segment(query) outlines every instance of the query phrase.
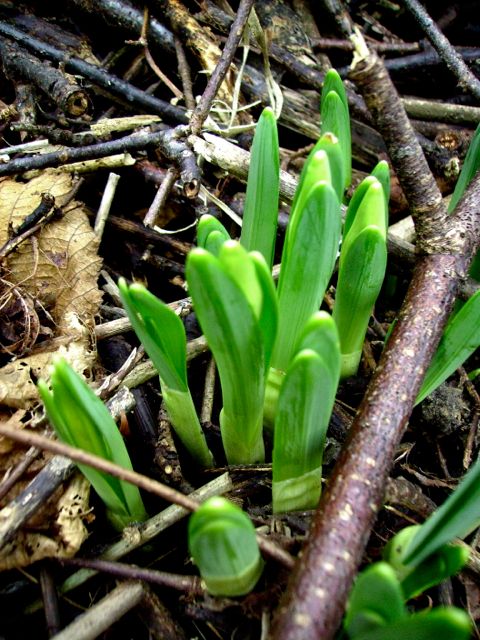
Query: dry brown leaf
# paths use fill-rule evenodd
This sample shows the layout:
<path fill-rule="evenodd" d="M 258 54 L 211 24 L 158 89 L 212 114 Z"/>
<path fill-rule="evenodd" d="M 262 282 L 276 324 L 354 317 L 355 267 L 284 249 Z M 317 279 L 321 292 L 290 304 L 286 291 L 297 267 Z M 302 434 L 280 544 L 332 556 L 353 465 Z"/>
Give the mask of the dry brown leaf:
<path fill-rule="evenodd" d="M 17 534 L 14 540 L 5 546 L 0 553 L 0 571 L 25 566 L 47 557 L 71 557 L 76 553 L 88 535 L 84 523 L 84 519 L 88 513 L 89 484 L 83 475 L 77 474 L 69 483 L 67 488 L 56 504 L 56 517 L 50 524 L 48 531 L 37 532 L 24 529 Z"/>
<path fill-rule="evenodd" d="M 0 420 L 18 428 L 25 428 L 24 413 L 37 404 L 39 399 L 35 382 L 40 378 L 48 379 L 53 356 L 62 355 L 78 373 L 88 377 L 97 355 L 92 339 L 92 330 L 101 299 L 97 284 L 101 261 L 97 254 L 98 241 L 89 224 L 86 208 L 80 203 L 73 200 L 67 204 L 73 185 L 72 176 L 48 170 L 25 183 L 10 178 L 0 182 L 0 245 L 6 243 L 12 227 L 16 228 L 40 204 L 42 193 L 54 195 L 56 207 L 62 207 L 63 216 L 49 221 L 39 233 L 23 242 L 2 264 L 0 296 L 0 307 L 5 317 L 3 336 L 17 357 L 0 369 L 0 404 L 6 409 L 0 413 Z M 82 475 L 67 485 L 66 491 L 61 488 L 32 516 L 7 547 L 0 552 L 0 570 L 28 565 L 44 557 L 74 555 L 87 535 L 82 519 L 88 508 L 89 483 Z M 6 441 L 0 441 L 0 478 L 16 467 L 25 451 Z M 2 515 L 8 514 L 9 501 L 25 489 L 32 478 L 44 465 L 50 454 L 42 454 L 6 496 Z"/>
<path fill-rule="evenodd" d="M 85 207 L 73 200 L 65 209 L 63 218 L 48 223 L 33 241 L 26 240 L 18 250 L 8 256 L 6 276 L 9 282 L 19 286 L 49 312 L 58 326 L 58 336 L 65 333 L 65 316 L 68 311 L 74 311 L 82 321 L 91 326 L 101 300 L 101 294 L 98 289 L 97 282 L 101 261 L 97 254 L 98 241 L 90 226 Z M 42 193 L 49 193 L 55 197 L 57 206 L 61 206 L 71 192 L 73 185 L 72 176 L 48 171 L 24 184 L 10 179 L 0 183 L 0 245 L 7 241 L 9 225 L 17 226 L 39 205 Z"/>

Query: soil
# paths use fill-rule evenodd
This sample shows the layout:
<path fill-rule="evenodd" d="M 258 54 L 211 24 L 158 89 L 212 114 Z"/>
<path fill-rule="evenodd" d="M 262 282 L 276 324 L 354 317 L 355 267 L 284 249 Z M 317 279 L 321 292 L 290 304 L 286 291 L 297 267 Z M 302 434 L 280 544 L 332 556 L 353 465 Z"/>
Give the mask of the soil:
<path fill-rule="evenodd" d="M 27 43 L 0 29 L 0 125 L 2 133 L 0 176 L 0 281 L 0 422 L 19 429 L 48 433 L 35 387 L 38 378 L 46 376 L 54 353 L 67 353 L 95 387 L 120 369 L 119 384 L 112 384 L 102 397 L 110 399 L 130 372 L 121 368 L 139 341 L 126 325 L 114 285 L 120 276 L 141 282 L 165 302 L 174 304 L 184 322 L 192 353 L 187 375 L 217 467 L 201 472 L 171 433 L 155 372 L 150 367 L 132 384 L 133 401 L 120 407 L 118 418 L 135 470 L 187 494 L 229 471 L 233 487 L 227 495 L 248 513 L 260 533 L 296 558 L 307 537 L 314 512 L 271 515 L 271 443 L 266 436 L 267 464 L 227 469 L 219 432 L 220 387 L 208 378 L 211 360 L 186 292 L 184 260 L 196 241 L 196 221 L 206 212 L 220 219 L 235 239 L 240 231 L 232 216 L 242 216 L 245 193 L 245 166 L 233 155 L 226 165 L 191 151 L 191 139 L 179 137 L 183 157 L 164 141 L 154 145 L 146 138 L 185 124 L 223 50 L 238 3 L 170 0 L 142 3 L 70 0 L 62 9 L 56 2 L 0 3 L 0 23 L 26 33 Z M 186 518 L 179 518 L 132 552 L 116 557 L 118 576 L 107 565 L 78 588 L 61 594 L 63 582 L 79 567 L 68 566 L 70 556 L 79 564 L 102 557 L 118 539 L 93 491 L 78 519 L 83 533 L 59 525 L 59 504 L 72 482 L 72 467 L 49 485 L 6 542 L 8 507 L 28 494 L 29 483 L 52 461 L 49 453 L 32 452 L 29 466 L 24 448 L 0 439 L 0 567 L 1 639 L 52 638 L 84 612 L 92 611 L 95 630 L 68 628 L 62 638 L 153 638 L 264 639 L 292 571 L 270 556 L 255 591 L 241 598 L 212 598 L 194 581 L 183 584 L 178 576 L 198 576 L 187 549 Z M 480 114 L 474 93 L 462 85 L 431 47 L 420 25 L 401 2 L 316 3 L 305 0 L 261 1 L 254 3 L 270 53 L 271 72 L 284 96 L 283 109 L 278 121 L 282 168 L 296 180 L 313 141 L 319 136 L 319 91 L 324 71 L 333 66 L 345 77 L 352 60 L 351 42 L 345 36 L 345 22 L 358 25 L 370 47 L 377 48 L 401 97 L 438 187 L 445 199 L 451 194 Z M 480 366 L 475 352 L 459 371 L 413 411 L 385 486 L 387 491 L 362 559 L 362 567 L 380 558 L 385 543 L 402 527 L 421 522 L 446 498 L 478 455 L 480 402 L 477 378 L 467 377 Z M 407 221 L 401 240 L 390 244 L 387 276 L 370 324 L 359 374 L 340 385 L 328 434 L 323 473 L 327 483 L 383 350 L 385 336 L 402 303 L 411 279 L 415 238 Z M 478 78 L 479 2 L 425 2 L 426 9 Z M 268 100 L 260 45 L 253 42 L 237 95 L 240 107 L 228 138 L 240 151 L 251 148 L 252 128 Z M 352 121 L 353 187 L 382 159 L 388 159 L 387 147 L 355 84 L 347 80 Z M 477 561 L 467 569 L 409 603 L 413 611 L 450 603 L 466 610 L 476 626 L 480 617 L 480 579 Z M 77 167 L 73 173 L 61 174 L 54 168 L 79 159 L 81 148 L 117 141 L 139 130 L 145 135 L 146 144 L 122 148 L 122 157 L 110 165 Z M 206 124 L 215 133 L 227 127 L 243 52 L 239 47 Z M 48 139 L 41 154 L 56 153 L 63 145 L 75 150 L 43 165 L 27 160 L 9 169 L 9 158 L 37 158 L 23 150 L 5 155 L 9 147 Z M 410 211 L 401 183 L 391 168 L 390 225 L 408 220 Z M 110 172 L 119 176 L 102 233 L 92 233 Z M 136 115 L 159 116 L 105 134 L 91 127 L 100 120 Z M 109 86 L 68 65 L 72 55 L 122 81 Z M 291 197 L 286 186 L 281 201 L 275 264 L 279 263 Z M 144 492 L 146 507 L 152 517 L 168 507 L 168 502 Z M 37 38 L 64 56 L 54 61 L 27 45 Z M 92 607 L 112 592 L 120 598 L 112 613 Z M 327 310 L 334 298 L 335 277 L 323 305 Z M 139 538 L 134 526 L 123 534 L 124 541 Z M 36 225 L 12 248 L 7 243 Z M 477 535 L 468 539 L 476 560 Z M 55 206 L 41 198 L 44 192 L 54 195 Z M 213 402 L 205 402 L 206 390 L 213 393 Z M 136 572 L 138 567 L 151 570 L 150 576 Z M 170 583 L 159 572 L 177 576 Z M 146 38 L 141 26 L 149 16 Z M 123 81 L 139 89 L 135 96 Z"/>

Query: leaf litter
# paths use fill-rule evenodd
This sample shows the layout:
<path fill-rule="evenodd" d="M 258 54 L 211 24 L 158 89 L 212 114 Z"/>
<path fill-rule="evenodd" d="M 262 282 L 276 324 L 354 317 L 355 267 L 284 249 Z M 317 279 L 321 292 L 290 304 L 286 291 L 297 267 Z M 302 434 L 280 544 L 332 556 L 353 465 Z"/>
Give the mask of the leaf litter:
<path fill-rule="evenodd" d="M 95 317 L 101 301 L 101 293 L 96 283 L 102 263 L 98 253 L 98 240 L 89 224 L 86 206 L 70 197 L 75 186 L 73 176 L 48 169 L 25 183 L 8 177 L 0 182 L 0 247 L 6 243 L 14 230 L 38 207 L 44 193 L 55 197 L 55 205 L 61 212 L 7 256 L 1 265 L 0 278 L 0 391 L 0 422 L 12 424 L 16 428 L 27 428 L 39 399 L 35 383 L 40 377 L 48 379 L 51 362 L 56 355 L 62 355 L 76 371 L 88 377 L 96 358 L 96 349 L 92 337 Z M 84 520 L 88 510 L 89 484 L 77 473 L 59 489 L 0 552 L 0 570 L 24 566 L 46 557 L 75 555 L 87 535 Z M 33 475 L 45 465 L 51 456 L 42 452 L 39 459 L 14 489 L 0 499 L 0 530 L 9 517 L 7 504 L 27 486 Z M 0 477 L 7 477 L 24 454 L 24 450 L 0 438 Z"/>

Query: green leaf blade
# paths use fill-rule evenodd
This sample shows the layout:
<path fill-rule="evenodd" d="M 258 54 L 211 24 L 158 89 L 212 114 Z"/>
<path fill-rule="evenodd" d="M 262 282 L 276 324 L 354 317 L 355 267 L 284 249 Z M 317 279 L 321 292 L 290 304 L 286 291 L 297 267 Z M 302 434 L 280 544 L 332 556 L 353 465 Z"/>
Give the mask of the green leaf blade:
<path fill-rule="evenodd" d="M 181 320 L 174 311 L 147 290 L 143 285 L 135 284 L 128 286 L 124 279 L 120 279 L 118 284 L 121 298 L 133 328 L 155 366 L 161 378 L 169 388 L 185 391 L 188 389 L 186 366 L 186 336 L 184 327 Z"/>
<path fill-rule="evenodd" d="M 413 614 L 394 623 L 352 636 L 350 640 L 468 640 L 471 636 L 471 623 L 467 613 L 455 607 L 437 607 L 431 610 Z"/>
<path fill-rule="evenodd" d="M 111 461 L 127 469 L 132 469 L 131 462 L 122 437 L 116 425 L 105 406 L 102 402 L 63 359 L 55 363 L 51 378 L 52 392 L 42 380 L 38 387 L 48 415 L 60 439 L 73 446 Z M 84 465 L 78 465 L 81 470 L 105 503 L 114 518 L 124 525 L 129 522 L 146 519 L 146 513 L 137 487 Z"/>
<path fill-rule="evenodd" d="M 325 362 L 322 355 L 311 349 L 304 349 L 296 355 L 288 369 L 279 396 L 275 424 L 272 463 L 272 476 L 273 510 L 279 512 L 315 508 L 318 503 L 321 487 L 321 472 L 326 433 L 333 406 L 338 380 L 331 377 L 330 367 Z"/>
<path fill-rule="evenodd" d="M 276 121 L 273 111 L 269 108 L 265 108 L 259 120 L 255 133 L 251 151 L 251 156 L 244 209 L 242 229 L 240 242 L 249 251 L 259 251 L 264 257 L 270 269 L 273 263 L 278 217 L 280 174 L 278 137 Z"/>
<path fill-rule="evenodd" d="M 239 285 L 225 269 L 220 260 L 200 249 L 195 249 L 188 255 L 186 270 L 189 288 L 197 315 L 217 364 L 221 382 L 224 405 L 223 411 L 222 438 L 229 463 L 246 462 L 245 455 L 250 462 L 262 461 L 263 457 L 262 420 L 264 384 L 264 346 L 255 313 Z"/>
<path fill-rule="evenodd" d="M 480 167 L 480 123 L 476 129 L 466 155 L 461 172 L 448 206 L 448 212 L 452 213 L 455 209 L 458 203 L 464 194 L 468 186 Z"/>
<path fill-rule="evenodd" d="M 405 618 L 407 615 L 402 588 L 393 568 L 387 562 L 376 562 L 364 570 L 358 575 L 349 598 L 344 623 L 344 627 L 350 638 L 355 638 L 378 628 L 382 628 Z"/>
<path fill-rule="evenodd" d="M 448 322 L 436 351 L 428 369 L 415 403 L 418 404 L 430 394 L 462 365 L 465 361 L 480 345 L 480 291 L 477 291 Z"/>
<path fill-rule="evenodd" d="M 340 338 L 342 357 L 342 377 L 356 374 L 360 360 L 363 343 L 374 304 L 381 289 L 386 268 L 387 256 L 387 250 L 384 235 L 375 227 L 366 227 L 350 245 L 346 254 L 342 248 L 344 257 L 340 264 L 333 317 L 336 322 Z"/>
<path fill-rule="evenodd" d="M 339 243 L 341 222 L 338 200 L 330 184 L 318 183 L 312 189 L 303 209 L 288 238 L 288 244 L 284 250 L 278 286 L 279 312 L 279 321 L 277 338 L 272 359 L 272 367 L 285 371 L 292 357 L 301 332 L 308 318 L 320 307 L 325 291 L 334 269 Z"/>

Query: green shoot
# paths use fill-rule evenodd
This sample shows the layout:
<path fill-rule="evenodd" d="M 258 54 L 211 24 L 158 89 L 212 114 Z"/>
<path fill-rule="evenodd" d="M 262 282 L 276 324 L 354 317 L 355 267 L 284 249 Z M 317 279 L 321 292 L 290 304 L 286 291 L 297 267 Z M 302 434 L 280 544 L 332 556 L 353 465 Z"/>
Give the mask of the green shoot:
<path fill-rule="evenodd" d="M 360 573 L 351 592 L 344 621 L 344 628 L 350 640 L 395 640 L 399 637 L 403 640 L 466 640 L 470 637 L 471 623 L 467 613 L 455 607 L 439 607 L 410 615 L 404 603 L 405 598 L 402 587 L 393 568 L 385 562 L 377 562 Z"/>
<path fill-rule="evenodd" d="M 333 319 L 326 312 L 317 312 L 306 324 L 297 354 L 289 366 L 279 396 L 275 422 L 272 472 L 273 512 L 312 509 L 316 507 L 320 498 L 322 462 L 326 434 L 339 380 L 340 368 L 340 353 L 338 335 Z"/>
<path fill-rule="evenodd" d="M 478 459 L 465 475 L 460 483 L 447 499 L 426 521 L 418 530 L 413 538 L 406 548 L 401 561 L 406 565 L 412 564 L 417 565 L 446 544 L 457 538 L 464 538 L 480 525 L 480 459 Z"/>
<path fill-rule="evenodd" d="M 385 225 L 387 229 L 389 224 L 388 215 L 389 204 L 391 185 L 390 169 L 388 164 L 386 161 L 382 160 L 375 166 L 370 175 L 375 176 L 382 186 L 385 198 L 385 210 L 386 216 Z"/>
<path fill-rule="evenodd" d="M 412 614 L 391 624 L 379 626 L 366 632 L 351 636 L 351 640 L 408 640 L 468 640 L 471 636 L 471 621 L 466 612 L 458 608 L 445 606 L 431 609 Z"/>
<path fill-rule="evenodd" d="M 321 98 L 321 134 L 329 132 L 334 134 L 338 139 L 340 143 L 344 169 L 344 180 L 343 187 L 347 188 L 351 182 L 351 139 L 350 122 L 348 102 L 344 86 L 339 74 L 334 69 L 330 69 L 325 76 Z"/>
<path fill-rule="evenodd" d="M 468 561 L 469 553 L 467 547 L 451 544 L 444 544 L 431 554 L 419 562 L 415 562 L 408 565 L 404 564 L 403 559 L 405 552 L 414 538 L 420 530 L 422 526 L 414 525 L 403 529 L 391 539 L 384 549 L 383 556 L 396 572 L 397 576 L 401 583 L 403 593 L 406 600 L 418 596 L 427 589 L 440 583 L 459 572 Z"/>
<path fill-rule="evenodd" d="M 391 624 L 403 619 L 408 615 L 401 586 L 394 570 L 387 562 L 375 562 L 359 574 L 350 595 L 343 625 L 350 638 L 355 638 L 373 629 Z"/>
<path fill-rule="evenodd" d="M 211 215 L 206 214 L 201 216 L 197 228 L 197 242 L 198 246 L 205 249 L 214 255 L 218 256 L 220 249 L 224 242 L 231 239 L 225 228 L 220 221 Z"/>
<path fill-rule="evenodd" d="M 113 419 L 104 404 L 93 392 L 79 375 L 75 373 L 65 360 L 61 359 L 55 362 L 50 380 L 51 391 L 45 381 L 39 380 L 38 389 L 45 406 L 47 416 L 60 440 L 70 445 L 94 454 L 130 470 L 132 466 L 124 441 Z M 138 488 L 131 484 L 84 465 L 77 465 L 106 505 L 108 518 L 119 531 L 133 522 L 146 520 L 147 516 Z"/>
<path fill-rule="evenodd" d="M 480 123 L 476 129 L 466 155 L 461 172 L 456 184 L 455 188 L 448 205 L 448 212 L 452 214 L 468 186 L 480 167 Z"/>
<path fill-rule="evenodd" d="M 386 217 L 385 224 L 385 228 L 388 228 L 388 206 L 390 191 L 390 173 L 387 161 L 381 161 L 375 166 L 370 175 L 365 178 L 358 186 L 355 190 L 348 206 L 343 229 L 343 236 L 346 236 L 354 220 L 359 207 L 366 193 L 371 185 L 377 180 L 382 186 L 385 199 L 385 211 Z"/>
<path fill-rule="evenodd" d="M 379 181 L 368 176 L 366 188 L 362 183 L 359 188 L 363 197 L 359 199 L 353 197 L 349 208 L 354 209 L 353 214 L 347 212 L 348 228 L 344 237 L 340 256 L 337 288 L 333 315 L 339 331 L 342 357 L 342 377 L 355 375 L 360 361 L 363 343 L 372 309 L 383 283 L 387 260 L 385 195 Z"/>
<path fill-rule="evenodd" d="M 267 264 L 271 269 L 273 264 L 278 215 L 279 191 L 279 151 L 278 136 L 275 116 L 271 108 L 266 108 L 262 113 L 256 129 L 252 146 L 240 242 L 249 251 L 259 251 L 264 257 Z"/>
<path fill-rule="evenodd" d="M 313 184 L 306 195 L 300 192 L 297 205 L 292 213 L 285 240 L 278 286 L 279 314 L 278 335 L 272 360 L 272 367 L 285 372 L 294 354 L 300 334 L 308 318 L 319 308 L 334 268 L 339 242 L 341 225 L 339 203 L 337 196 L 316 165 L 312 165 L 312 170 L 323 177 L 318 182 L 308 175 L 305 178 L 305 190 L 309 184 Z M 321 151 L 318 157 L 323 158 L 323 167 L 329 166 L 327 158 Z"/>
<path fill-rule="evenodd" d="M 182 321 L 171 309 L 140 284 L 128 285 L 122 278 L 118 284 L 123 304 L 133 328 L 151 359 L 159 374 L 163 400 L 173 428 L 183 444 L 195 460 L 204 467 L 212 466 L 213 458 L 200 425 L 188 384 L 186 365 L 186 335 Z"/>
<path fill-rule="evenodd" d="M 252 590 L 263 572 L 263 561 L 260 555 L 254 527 L 247 515 L 235 505 L 221 497 L 213 497 L 204 502 L 190 518 L 188 529 L 189 550 L 211 595 L 234 597 L 247 594 Z"/>
<path fill-rule="evenodd" d="M 480 345 L 480 291 L 477 291 L 448 321 L 437 349 L 427 371 L 420 391 L 415 402 L 418 404 L 429 395 L 457 369 L 462 365 L 465 361 Z"/>
<path fill-rule="evenodd" d="M 224 448 L 229 464 L 247 464 L 264 460 L 264 447 L 262 433 L 265 380 L 270 361 L 277 322 L 277 307 L 274 284 L 268 268 L 261 254 L 255 252 L 249 253 L 236 241 L 228 241 L 223 244 L 217 257 L 202 249 L 194 249 L 187 258 L 186 272 L 189 289 L 199 321 L 217 364 L 222 387 L 223 407 L 220 417 L 220 424 Z"/>

